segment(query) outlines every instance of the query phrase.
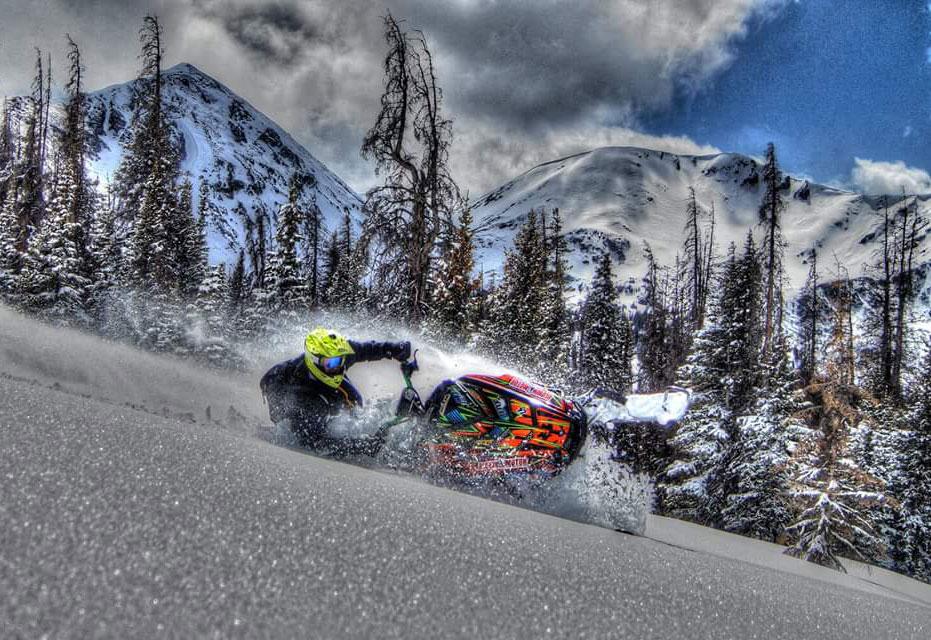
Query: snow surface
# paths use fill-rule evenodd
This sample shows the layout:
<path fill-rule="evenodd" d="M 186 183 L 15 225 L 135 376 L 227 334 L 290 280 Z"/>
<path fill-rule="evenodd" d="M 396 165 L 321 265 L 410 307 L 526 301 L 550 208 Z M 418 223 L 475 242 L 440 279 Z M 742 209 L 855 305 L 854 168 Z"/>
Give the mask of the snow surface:
<path fill-rule="evenodd" d="M 0 635 L 18 637 L 107 635 L 381 637 L 764 637 L 768 638 L 927 637 L 931 618 L 931 587 L 888 572 L 847 561 L 847 576 L 781 555 L 781 547 L 663 518 L 649 517 L 645 539 L 426 484 L 415 477 L 338 463 L 274 445 L 255 436 L 255 421 L 264 419 L 264 409 L 254 387 L 258 373 L 222 374 L 173 359 L 145 354 L 73 331 L 55 329 L 0 308 L 0 522 L 5 523 L 0 543 Z M 379 386 L 397 388 L 398 375 L 360 365 L 357 382 L 375 395 Z"/>

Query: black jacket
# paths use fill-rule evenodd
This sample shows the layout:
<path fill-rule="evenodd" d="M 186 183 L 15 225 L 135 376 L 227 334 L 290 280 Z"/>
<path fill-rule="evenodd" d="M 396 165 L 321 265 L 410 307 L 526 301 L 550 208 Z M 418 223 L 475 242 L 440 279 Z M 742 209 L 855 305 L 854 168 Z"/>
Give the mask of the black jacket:
<path fill-rule="evenodd" d="M 345 375 L 339 387 L 335 388 L 325 384 L 312 375 L 305 364 L 304 356 L 301 355 L 272 367 L 262 378 L 260 384 L 263 395 L 268 403 L 270 419 L 276 423 L 288 421 L 291 428 L 303 445 L 310 446 L 323 443 L 326 439 L 326 426 L 331 418 L 346 409 L 363 404 L 362 396 Z M 405 342 L 362 342 L 348 341 L 354 352 L 347 357 L 347 369 L 355 363 L 392 358 L 403 360 L 410 356 L 410 344 Z"/>

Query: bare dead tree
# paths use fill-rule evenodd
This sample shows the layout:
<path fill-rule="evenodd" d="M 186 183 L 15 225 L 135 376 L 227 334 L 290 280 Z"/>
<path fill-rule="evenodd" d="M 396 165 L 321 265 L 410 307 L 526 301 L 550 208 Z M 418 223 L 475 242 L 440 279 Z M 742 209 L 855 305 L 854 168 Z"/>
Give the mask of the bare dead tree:
<path fill-rule="evenodd" d="M 361 151 L 363 158 L 374 160 L 377 174 L 384 176 L 384 183 L 368 192 L 365 207 L 367 222 L 363 235 L 375 237 L 390 249 L 387 258 L 397 262 L 396 285 L 402 293 L 399 315 L 416 325 L 422 320 L 426 308 L 431 257 L 435 243 L 443 232 L 452 228 L 452 213 L 459 200 L 459 191 L 448 170 L 448 155 L 452 137 L 452 122 L 441 115 L 442 92 L 437 83 L 433 59 L 422 32 L 406 33 L 389 12 L 384 21 L 388 52 L 385 59 L 385 87 L 381 100 L 381 109 L 374 125 L 365 136 Z"/>

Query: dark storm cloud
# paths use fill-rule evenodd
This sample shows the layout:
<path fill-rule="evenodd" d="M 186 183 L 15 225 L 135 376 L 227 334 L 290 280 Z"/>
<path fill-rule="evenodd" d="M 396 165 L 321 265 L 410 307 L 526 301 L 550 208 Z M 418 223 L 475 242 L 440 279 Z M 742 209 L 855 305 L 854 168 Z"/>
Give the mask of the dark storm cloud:
<path fill-rule="evenodd" d="M 0 0 L 0 92 L 15 93 L 28 89 L 32 44 L 54 43 L 55 59 L 64 60 L 63 35 L 68 30 L 83 47 L 90 87 L 128 80 L 138 72 L 137 33 L 143 14 L 158 13 L 166 29 L 167 63 L 190 62 L 208 72 L 274 118 L 359 190 L 372 185 L 373 171 L 358 157 L 362 136 L 378 114 L 384 46 L 381 17 L 389 10 L 410 29 L 422 29 L 433 51 L 447 114 L 453 118 L 456 140 L 450 161 L 464 187 L 476 194 L 532 163 L 606 144 L 635 143 L 686 151 L 710 150 L 683 138 L 654 139 L 632 130 L 642 109 L 664 109 L 678 87 L 697 87 L 731 61 L 731 43 L 743 34 L 748 16 L 784 0 L 518 0 L 503 2 L 488 0 L 395 0 L 388 4 L 363 0 L 95 0 L 73 3 L 62 0 Z"/>
<path fill-rule="evenodd" d="M 318 35 L 318 31 L 307 19 L 303 12 L 294 4 L 281 3 L 238 6 L 225 3 L 195 3 L 195 7 L 205 18 L 217 20 L 229 35 L 247 51 L 266 62 L 289 66 L 295 65 L 307 48 L 307 44 Z"/>

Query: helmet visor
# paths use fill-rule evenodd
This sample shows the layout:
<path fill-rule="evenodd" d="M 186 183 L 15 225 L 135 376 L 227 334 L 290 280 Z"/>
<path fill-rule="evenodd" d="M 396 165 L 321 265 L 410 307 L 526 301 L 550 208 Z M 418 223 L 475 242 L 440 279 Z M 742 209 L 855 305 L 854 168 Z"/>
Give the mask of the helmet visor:
<path fill-rule="evenodd" d="M 338 375 L 343 373 L 345 369 L 345 357 L 343 356 L 325 357 L 321 356 L 316 358 L 316 364 L 320 370 L 329 375 Z"/>

